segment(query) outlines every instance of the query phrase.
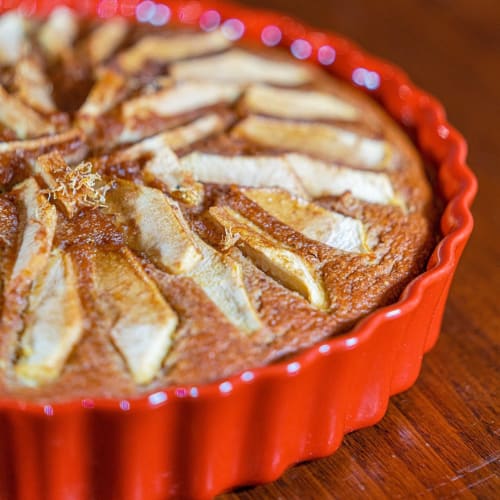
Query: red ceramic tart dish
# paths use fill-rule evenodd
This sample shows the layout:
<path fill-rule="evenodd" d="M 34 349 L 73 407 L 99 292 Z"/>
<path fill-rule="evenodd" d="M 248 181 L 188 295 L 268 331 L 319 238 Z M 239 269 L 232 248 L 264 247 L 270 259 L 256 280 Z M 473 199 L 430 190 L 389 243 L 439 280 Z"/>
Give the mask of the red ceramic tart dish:
<path fill-rule="evenodd" d="M 334 35 L 318 33 L 288 17 L 215 2 L 168 2 L 168 7 L 150 2 L 123 1 L 79 2 L 63 2 L 84 16 L 107 18 L 120 15 L 160 25 L 168 22 L 208 31 L 220 25 L 226 38 L 273 46 L 279 43 L 299 59 L 304 59 L 375 96 L 392 116 L 415 134 L 420 152 L 435 165 L 437 190 L 445 203 L 441 223 L 442 237 L 429 260 L 426 271 L 408 284 L 398 301 L 367 316 L 350 331 L 328 339 L 276 363 L 243 372 L 210 384 L 200 383 L 157 389 L 132 398 L 78 398 L 58 402 L 44 396 L 44 403 L 30 402 L 19 389 L 17 396 L 0 396 L 0 498 L 167 498 L 171 497 L 206 498 L 232 487 L 274 480 L 292 463 L 329 454 L 338 447 L 345 433 L 377 422 L 385 412 L 389 396 L 410 387 L 418 375 L 423 354 L 435 344 L 449 287 L 459 258 L 472 229 L 472 219 L 469 209 L 476 191 L 476 179 L 465 164 L 466 146 L 462 137 L 446 122 L 444 111 L 436 101 L 412 85 L 400 70 L 367 55 L 349 42 Z M 68 285 L 58 291 L 68 304 L 68 311 L 78 311 L 71 285 L 71 265 L 64 251 L 57 250 L 45 271 L 49 277 L 62 269 Z M 24 14 L 45 16 L 58 2 L 20 2 Z M 65 123 L 27 120 L 18 135 L 30 136 L 30 129 L 59 130 Z M 16 363 L 21 375 L 37 380 L 54 375 L 34 371 L 25 352 Z M 219 207 L 212 212 L 217 222 L 240 228 L 239 215 Z M 138 384 L 151 380 L 151 373 L 133 359 L 128 366 Z M 32 216 L 54 226 L 55 209 L 43 202 Z M 70 219 L 76 206 L 59 192 L 58 205 Z M 163 304 L 162 328 L 172 328 L 176 321 L 174 313 Z M 68 134 L 64 155 L 77 155 L 77 139 Z M 44 176 L 44 160 L 50 168 L 64 158 L 37 158 L 36 166 Z M 164 303 L 154 289 L 145 285 L 139 292 L 149 294 L 150 302 Z M 24 98 L 36 100 L 34 106 L 51 107 L 41 92 Z M 246 190 L 242 196 L 250 196 L 256 203 L 267 202 L 259 190 Z M 314 290 L 308 296 L 311 303 L 324 308 L 323 296 Z M 62 319 L 72 332 L 79 319 L 69 314 Z M 22 196 L 30 197 L 35 180 L 22 186 Z M 103 47 L 97 45 L 88 54 L 99 59 Z M 135 258 L 116 254 L 115 259 L 135 262 Z M 270 93 L 270 88 L 255 87 L 253 93 Z M 84 192 L 86 203 L 100 192 Z M 17 7 L 18 2 L 7 2 L 3 10 Z M 178 71 L 192 71 L 187 65 L 179 64 Z M 267 126 L 275 122 L 267 118 L 259 120 Z M 109 198 L 110 207 L 122 200 Z M 128 344 L 120 344 L 126 358 Z M 96 255 L 95 262 L 110 262 Z M 246 131 L 240 121 L 235 130 Z M 123 63 L 134 66 L 133 57 Z M 108 274 L 100 270 L 104 284 Z M 90 174 L 82 164 L 82 175 Z M 249 96 L 244 106 L 252 106 Z M 183 260 L 174 263 L 182 268 Z"/>

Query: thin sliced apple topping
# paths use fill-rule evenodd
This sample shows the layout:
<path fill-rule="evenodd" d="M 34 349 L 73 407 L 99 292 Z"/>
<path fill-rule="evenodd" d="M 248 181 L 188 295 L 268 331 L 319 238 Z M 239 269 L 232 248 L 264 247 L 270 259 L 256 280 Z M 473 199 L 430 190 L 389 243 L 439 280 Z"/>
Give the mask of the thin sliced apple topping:
<path fill-rule="evenodd" d="M 183 126 L 172 129 L 160 134 L 163 139 L 164 143 L 174 150 L 180 149 L 189 145 L 223 131 L 228 124 L 227 120 L 217 113 L 209 113 Z"/>
<path fill-rule="evenodd" d="M 29 297 L 29 304 L 26 316 L 24 331 L 21 338 L 21 356 L 15 367 L 16 374 L 28 384 L 37 385 L 49 382 L 57 378 L 62 371 L 65 363 L 73 348 L 81 338 L 83 330 L 83 314 L 78 292 L 76 276 L 70 256 L 62 250 L 55 249 L 52 253 L 44 270 L 35 281 Z"/>
<path fill-rule="evenodd" d="M 360 113 L 354 106 L 329 93 L 314 91 L 287 89 L 257 84 L 249 87 L 246 91 L 241 102 L 244 109 L 252 113 L 268 115 L 283 118 L 311 120 L 336 120 L 355 121 L 360 118 Z"/>
<path fill-rule="evenodd" d="M 137 185 L 132 182 L 123 180 L 116 180 L 112 189 L 107 193 L 106 200 L 107 206 L 106 211 L 115 215 L 119 224 L 131 224 L 134 228 L 127 241 L 130 247 L 147 255 L 156 266 L 170 273 L 175 274 L 185 273 L 192 269 L 201 259 L 201 254 L 196 245 L 192 234 L 176 202 L 170 199 L 158 189 Z"/>
<path fill-rule="evenodd" d="M 78 19 L 74 11 L 64 6 L 61 6 L 54 9 L 51 13 L 48 19 L 42 26 L 38 34 L 38 41 L 48 57 L 53 60 L 57 59 L 68 53 L 72 50 L 72 45 L 78 34 Z"/>
<path fill-rule="evenodd" d="M 56 111 L 56 107 L 52 98 L 52 86 L 42 68 L 38 60 L 32 56 L 26 56 L 21 58 L 15 66 L 14 83 L 17 95 L 22 101 L 39 112 L 48 114 Z"/>
<path fill-rule="evenodd" d="M 21 224 L 21 234 L 19 248 L 12 272 L 5 287 L 5 295 L 8 296 L 12 294 L 21 295 L 30 287 L 33 281 L 45 266 L 51 249 L 55 230 L 57 216 L 55 207 L 47 201 L 38 184 L 34 178 L 29 178 L 13 188 L 12 192 L 20 204 L 19 217 Z"/>
<path fill-rule="evenodd" d="M 233 135 L 266 147 L 291 150 L 320 157 L 330 161 L 340 161 L 361 168 L 383 169 L 391 165 L 391 146 L 385 141 L 366 137 L 351 131 L 327 124 L 295 122 L 257 116 L 250 116 L 237 124 L 233 131 Z"/>
<path fill-rule="evenodd" d="M 366 242 L 366 235 L 363 225 L 360 221 L 326 209 L 316 204 L 294 196 L 286 191 L 278 189 L 243 189 L 244 195 L 256 203 L 275 218 L 311 239 L 318 241 L 334 248 L 349 252 L 362 253 L 369 251 Z"/>
<path fill-rule="evenodd" d="M 234 184 L 251 187 L 280 187 L 299 196 L 308 197 L 299 179 L 290 166 L 282 157 L 262 156 L 235 156 L 231 157 L 198 152 L 194 152 L 180 159 L 180 171 L 171 173 L 171 179 L 175 178 L 178 184 L 183 185 L 183 176 L 191 176 L 197 181 L 209 183 Z"/>
<path fill-rule="evenodd" d="M 80 207 L 98 208 L 105 205 L 107 191 L 110 187 L 103 183 L 100 174 L 94 172 L 91 162 L 83 162 L 73 167 L 67 165 L 63 157 L 57 150 L 37 158 L 33 168 L 33 174 L 45 184 L 49 199 L 53 199 L 62 211 L 70 218 L 74 216 Z"/>
<path fill-rule="evenodd" d="M 221 225 L 230 236 L 226 239 L 234 242 L 242 251 L 248 257 L 260 268 L 284 286 L 299 293 L 318 309 L 326 309 L 328 305 L 328 298 L 321 277 L 316 269 L 304 258 L 273 238 L 257 226 L 237 212 L 227 207 L 213 207 L 208 210 L 212 218 Z"/>
<path fill-rule="evenodd" d="M 197 141 L 201 140 L 221 131 L 225 128 L 227 121 L 217 113 L 210 113 L 182 126 L 171 129 L 138 142 L 131 146 L 118 151 L 112 155 L 112 160 L 117 162 L 124 161 L 131 161 L 145 155 L 151 155 L 153 159 L 158 155 L 160 155 L 166 150 L 173 150 L 185 147 Z"/>
<path fill-rule="evenodd" d="M 391 181 L 385 173 L 363 171 L 320 161 L 303 155 L 295 154 L 286 154 L 285 159 L 300 180 L 310 197 L 314 198 L 331 195 L 340 195 L 349 191 L 354 197 L 371 203 L 390 204 L 401 204 L 394 192 Z"/>
<path fill-rule="evenodd" d="M 249 334 L 261 328 L 261 324 L 258 314 L 250 300 L 243 279 L 243 274 L 240 264 L 229 256 L 222 254 L 203 242 L 200 238 L 196 236 L 196 243 L 202 254 L 202 260 L 193 268 L 187 274 L 205 293 L 212 302 L 216 305 L 229 321 L 242 331 Z"/>
<path fill-rule="evenodd" d="M 22 139 L 36 137 L 54 132 L 54 126 L 33 109 L 25 104 L 17 97 L 6 92 L 4 88 L 0 85 L 0 123 L 10 128 L 16 133 L 17 137 Z"/>
<path fill-rule="evenodd" d="M 175 198 L 190 204 L 197 204 L 203 195 L 203 187 L 187 174 L 180 180 L 179 175 L 180 168 L 178 158 L 172 149 L 179 149 L 223 130 L 228 121 L 216 113 L 211 113 L 195 120 L 184 126 L 169 130 L 155 136 L 148 138 L 129 147 L 114 153 L 109 160 L 112 164 L 127 161 L 132 161 L 144 156 L 150 156 L 142 170 L 143 179 L 149 184 L 159 181 L 168 188 Z"/>
<path fill-rule="evenodd" d="M 125 95 L 127 88 L 127 80 L 123 75 L 111 69 L 105 68 L 99 74 L 96 82 L 91 89 L 85 101 L 78 112 L 79 118 L 86 117 L 90 117 L 94 118 L 100 116 L 108 111 L 116 105 Z"/>
<path fill-rule="evenodd" d="M 19 11 L 12 10 L 0 16 L 0 66 L 5 65 L 12 65 L 16 63 L 23 53 L 24 46 L 26 42 L 26 38 L 25 27 L 26 21 Z"/>
<path fill-rule="evenodd" d="M 150 135 L 148 127 L 144 127 L 143 122 L 149 119 L 173 117 L 184 113 L 220 103 L 232 103 L 239 97 L 241 90 L 240 86 L 233 84 L 219 84 L 208 82 L 184 82 L 175 86 L 162 89 L 157 92 L 140 96 L 125 102 L 122 107 L 122 113 L 124 128 L 118 138 L 118 143 L 123 143 L 140 140 L 146 135 Z"/>
<path fill-rule="evenodd" d="M 28 158 L 36 157 L 55 149 L 58 149 L 67 161 L 77 162 L 86 154 L 86 147 L 84 143 L 84 133 L 79 129 L 75 128 L 61 133 L 34 139 L 18 141 L 0 142 L 0 155 L 12 155 L 30 157 Z"/>
<path fill-rule="evenodd" d="M 196 82 L 184 82 L 170 88 L 161 89 L 159 92 L 148 94 L 131 99 L 124 103 L 122 110 L 123 118 L 127 120 L 147 117 L 151 115 L 163 117 L 167 117 L 172 116 L 219 103 L 232 103 L 239 97 L 241 90 L 241 86 L 229 83 L 227 84 L 220 84 L 208 82 Z"/>
<path fill-rule="evenodd" d="M 160 369 L 171 345 L 173 335 L 177 327 L 178 319 L 176 314 L 165 300 L 154 283 L 145 272 L 136 258 L 128 249 L 124 248 L 120 252 L 116 251 L 106 252 L 99 249 L 94 255 L 94 282 L 97 295 L 108 317 L 113 318 L 110 333 L 111 339 L 125 360 L 134 380 L 138 384 L 146 384 L 152 381 Z"/>
<path fill-rule="evenodd" d="M 182 80 L 211 80 L 243 83 L 262 82 L 288 86 L 301 85 L 311 80 L 312 74 L 309 68 L 302 64 L 265 58 L 240 49 L 232 49 L 224 53 L 197 59 L 177 62 L 171 66 L 170 72 L 175 79 Z"/>
<path fill-rule="evenodd" d="M 143 37 L 142 39 L 130 48 L 120 53 L 118 57 L 118 63 L 125 72 L 134 73 L 140 70 L 146 62 L 151 61 L 160 64 L 166 64 L 181 59 L 199 56 L 226 49 L 231 43 L 224 37 L 220 31 L 214 31 L 209 33 L 193 33 L 180 35 L 172 37 L 163 37 L 152 35 Z"/>
<path fill-rule="evenodd" d="M 91 64 L 95 66 L 107 60 L 123 42 L 128 32 L 128 23 L 124 18 L 116 17 L 102 24 L 90 32 L 90 34 L 80 43 L 89 59 Z"/>

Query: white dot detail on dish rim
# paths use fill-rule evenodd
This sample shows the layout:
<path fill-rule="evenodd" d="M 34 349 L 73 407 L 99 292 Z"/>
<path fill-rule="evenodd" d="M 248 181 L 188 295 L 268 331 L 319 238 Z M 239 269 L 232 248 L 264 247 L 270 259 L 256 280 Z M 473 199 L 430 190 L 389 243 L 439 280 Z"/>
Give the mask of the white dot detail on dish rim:
<path fill-rule="evenodd" d="M 299 362 L 292 362 L 287 365 L 287 372 L 290 374 L 294 374 L 298 372 L 300 370 L 301 366 Z"/>
<path fill-rule="evenodd" d="M 318 51 L 318 61 L 323 65 L 329 65 L 333 64 L 336 58 L 336 52 L 334 48 L 330 46 L 327 45 L 321 46 Z"/>
<path fill-rule="evenodd" d="M 321 354 L 325 354 L 329 352 L 330 352 L 330 346 L 327 344 L 322 344 L 318 349 L 318 350 Z"/>
<path fill-rule="evenodd" d="M 201 16 L 199 22 L 201 29 L 205 31 L 205 32 L 209 32 L 213 31 L 219 27 L 221 21 L 221 17 L 218 11 L 212 9 L 204 12 Z"/>
<path fill-rule="evenodd" d="M 240 377 L 243 382 L 248 382 L 252 381 L 255 377 L 254 373 L 250 371 L 246 371 L 242 373 Z"/>
<path fill-rule="evenodd" d="M 350 337 L 345 340 L 345 345 L 348 347 L 352 347 L 356 345 L 357 345 L 358 341 L 359 340 L 355 337 Z"/>
<path fill-rule="evenodd" d="M 136 7 L 135 12 L 137 20 L 142 23 L 145 23 L 150 21 L 154 15 L 156 10 L 156 4 L 152 1 L 146 0 L 139 3 Z"/>
<path fill-rule="evenodd" d="M 121 400 L 119 404 L 120 409 L 124 411 L 129 411 L 130 409 L 130 402 L 126 400 Z"/>
<path fill-rule="evenodd" d="M 221 393 L 227 393 L 231 392 L 233 387 L 231 383 L 232 382 L 226 381 L 224 382 L 223 382 L 219 385 L 219 389 Z"/>
<path fill-rule="evenodd" d="M 312 47 L 310 43 L 306 40 L 302 39 L 298 39 L 291 43 L 290 49 L 293 56 L 298 59 L 302 60 L 306 59 L 310 57 L 312 53 Z"/>
<path fill-rule="evenodd" d="M 154 26 L 161 26 L 167 24 L 171 16 L 171 12 L 168 6 L 161 4 L 156 4 L 155 11 L 150 20 L 150 23 Z"/>
<path fill-rule="evenodd" d="M 150 404 L 154 405 L 158 405 L 163 403 L 167 401 L 168 397 L 166 393 L 164 392 L 157 392 L 153 394 L 151 394 L 148 398 Z"/>
<path fill-rule="evenodd" d="M 278 26 L 270 25 L 263 28 L 261 35 L 261 40 L 266 46 L 271 47 L 278 45 L 280 42 L 282 37 L 282 33 Z"/>
<path fill-rule="evenodd" d="M 222 25 L 221 30 L 224 36 L 230 40 L 235 41 L 239 39 L 243 36 L 245 30 L 245 26 L 242 21 L 237 19 L 233 18 L 225 21 Z"/>

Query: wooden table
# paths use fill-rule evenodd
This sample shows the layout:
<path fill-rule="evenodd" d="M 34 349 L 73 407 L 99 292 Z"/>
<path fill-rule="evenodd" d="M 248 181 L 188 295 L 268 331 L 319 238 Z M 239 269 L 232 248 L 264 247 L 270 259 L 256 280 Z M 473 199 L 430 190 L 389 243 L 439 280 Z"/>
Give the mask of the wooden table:
<path fill-rule="evenodd" d="M 468 138 L 470 149 L 469 162 L 478 176 L 480 192 L 474 207 L 476 228 L 462 259 L 452 287 L 438 344 L 425 358 L 420 378 L 412 389 L 392 398 L 387 414 L 377 426 L 355 432 L 345 437 L 343 445 L 333 456 L 292 467 L 279 481 L 219 497 L 226 500 L 276 498 L 284 499 L 367 498 L 500 498 L 500 432 L 498 395 L 500 358 L 498 349 L 500 332 L 498 307 L 500 287 L 500 256 L 499 247 L 500 191 L 498 183 L 500 175 L 500 0 L 246 0 L 246 4 L 283 10 L 317 27 L 342 32 L 373 53 L 390 60 L 403 67 L 415 82 L 436 96 L 446 105 L 450 121 Z"/>

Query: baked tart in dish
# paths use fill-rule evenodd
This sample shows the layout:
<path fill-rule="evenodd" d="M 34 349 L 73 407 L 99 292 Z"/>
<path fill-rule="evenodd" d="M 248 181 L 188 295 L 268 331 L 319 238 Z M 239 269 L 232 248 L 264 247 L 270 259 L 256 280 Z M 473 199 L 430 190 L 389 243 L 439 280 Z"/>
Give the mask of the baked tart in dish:
<path fill-rule="evenodd" d="M 204 32 L 133 24 L 119 17 L 104 21 L 83 21 L 63 6 L 41 22 L 11 12 L 0 17 L 0 269 L 1 275 L 0 394 L 40 401 L 58 401 L 86 397 L 128 397 L 173 385 L 199 385 L 272 362 L 349 328 L 372 311 L 396 300 L 407 283 L 423 270 L 436 241 L 434 196 L 422 160 L 408 138 L 378 105 L 365 96 L 309 64 L 298 61 L 279 50 L 232 42 L 220 28 Z"/>
<path fill-rule="evenodd" d="M 390 396 L 411 387 L 419 373 L 424 355 L 436 342 L 452 276 L 473 227 L 470 209 L 477 183 L 466 163 L 466 143 L 447 121 L 442 105 L 414 85 L 400 69 L 371 56 L 338 34 L 322 33 L 284 15 L 217 1 L 64 1 L 73 11 L 54 1 L 0 3 L 0 150 L 0 498 L 123 499 L 209 498 L 232 487 L 272 481 L 293 463 L 333 453 L 347 432 L 376 423 L 384 416 Z M 419 153 L 387 112 L 413 134 Z M 358 90 L 375 97 L 386 111 Z"/>

